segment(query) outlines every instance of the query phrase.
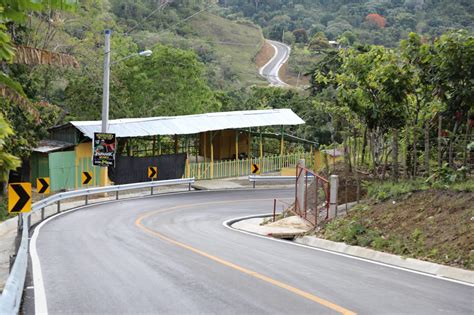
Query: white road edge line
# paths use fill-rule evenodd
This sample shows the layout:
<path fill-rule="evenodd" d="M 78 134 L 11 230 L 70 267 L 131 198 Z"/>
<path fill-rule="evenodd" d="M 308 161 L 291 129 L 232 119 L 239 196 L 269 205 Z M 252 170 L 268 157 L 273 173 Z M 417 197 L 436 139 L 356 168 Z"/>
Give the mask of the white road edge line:
<path fill-rule="evenodd" d="M 278 239 L 242 230 L 234 228 L 230 225 L 230 221 L 235 223 L 242 220 L 261 217 L 271 216 L 272 215 L 267 213 L 263 214 L 252 215 L 230 219 L 223 222 L 222 225 L 227 228 L 231 230 L 256 237 L 262 238 L 268 240 L 283 243 L 292 246 L 296 246 L 327 253 L 348 258 L 365 262 L 390 268 L 408 272 L 424 276 L 455 283 L 468 286 L 470 287 L 474 287 L 474 284 L 462 281 L 444 277 L 424 272 L 414 270 L 389 264 L 368 259 L 350 255 L 338 252 L 325 249 L 283 240 Z"/>
<path fill-rule="evenodd" d="M 278 50 L 269 40 L 265 40 L 265 42 L 267 42 L 273 47 L 275 52 L 272 58 L 263 66 L 259 69 L 259 71 L 260 75 L 266 78 L 265 74 L 264 76 L 263 73 L 263 69 L 267 67 L 268 65 L 274 61 L 278 54 Z"/>
<path fill-rule="evenodd" d="M 48 314 L 47 302 L 42 273 L 41 266 L 36 244 L 41 229 L 45 224 L 54 219 L 65 214 L 103 204 L 120 201 L 127 201 L 137 199 L 152 197 L 190 193 L 188 190 L 184 192 L 172 192 L 156 195 L 140 196 L 118 200 L 109 200 L 81 206 L 63 211 L 46 219 L 36 226 L 30 241 L 30 255 L 32 263 L 32 273 L 34 292 L 35 314 Z M 190 191 L 196 193 L 205 192 L 207 191 Z"/>

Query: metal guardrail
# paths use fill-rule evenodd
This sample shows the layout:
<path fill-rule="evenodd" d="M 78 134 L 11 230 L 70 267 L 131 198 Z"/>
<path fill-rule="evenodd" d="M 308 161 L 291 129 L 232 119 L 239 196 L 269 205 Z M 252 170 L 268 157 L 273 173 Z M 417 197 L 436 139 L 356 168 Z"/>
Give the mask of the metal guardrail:
<path fill-rule="evenodd" d="M 288 181 L 293 180 L 291 181 L 296 181 L 296 176 L 275 176 L 255 175 L 251 175 L 248 177 L 249 181 L 249 182 L 253 183 L 253 188 L 255 188 L 257 182 L 269 182 L 278 181 L 276 182 L 283 181 Z M 312 176 L 308 176 L 308 178 L 312 178 L 314 176 L 310 175 Z"/>
<path fill-rule="evenodd" d="M 58 212 L 60 212 L 60 203 L 62 200 L 86 196 L 85 203 L 88 204 L 88 197 L 91 195 L 115 192 L 117 200 L 121 191 L 133 190 L 137 189 L 150 188 L 152 196 L 154 187 L 173 185 L 188 185 L 188 189 L 191 190 L 191 186 L 195 180 L 194 178 L 186 178 L 184 179 L 177 179 L 128 184 L 123 185 L 98 187 L 65 192 L 56 194 L 46 198 L 33 204 L 31 212 L 21 215 L 21 222 L 22 232 L 20 245 L 12 268 L 0 298 L 0 314 L 18 314 L 20 308 L 27 269 L 29 240 L 29 231 L 31 220 L 31 214 L 41 210 L 42 212 L 41 220 L 44 220 L 44 208 L 55 203 L 58 203 Z"/>

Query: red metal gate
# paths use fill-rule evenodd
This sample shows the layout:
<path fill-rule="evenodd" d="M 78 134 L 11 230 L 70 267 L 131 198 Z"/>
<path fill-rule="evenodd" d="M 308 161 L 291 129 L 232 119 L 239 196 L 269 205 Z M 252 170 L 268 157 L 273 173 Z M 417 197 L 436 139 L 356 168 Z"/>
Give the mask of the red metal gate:
<path fill-rule="evenodd" d="M 298 165 L 296 169 L 295 200 L 295 205 L 292 211 L 297 215 L 311 223 L 313 226 L 317 226 L 318 222 L 328 219 L 329 211 L 329 203 L 330 193 L 328 180 L 318 175 L 314 172 Z"/>

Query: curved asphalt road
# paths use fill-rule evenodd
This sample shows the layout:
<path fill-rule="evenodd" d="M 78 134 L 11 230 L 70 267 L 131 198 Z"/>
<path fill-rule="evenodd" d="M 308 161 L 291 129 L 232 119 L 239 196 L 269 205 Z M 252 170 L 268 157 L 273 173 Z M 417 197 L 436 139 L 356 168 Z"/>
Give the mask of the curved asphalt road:
<path fill-rule="evenodd" d="M 37 235 L 36 247 L 41 265 L 41 274 L 35 270 L 33 277 L 42 276 L 48 312 L 52 314 L 65 313 L 113 314 L 134 313 L 175 314 L 327 314 L 356 312 L 362 314 L 473 314 L 473 287 L 299 246 L 241 233 L 224 227 L 223 221 L 239 216 L 271 212 L 274 197 L 282 198 L 293 196 L 293 190 L 250 190 L 248 191 L 202 192 L 169 195 L 95 205 L 58 216 L 43 225 Z M 45 311 L 46 304 L 41 299 L 39 282 L 35 281 L 36 309 Z"/>
<path fill-rule="evenodd" d="M 283 43 L 270 40 L 266 41 L 275 49 L 275 53 L 271 60 L 260 69 L 260 74 L 266 78 L 271 85 L 276 86 L 289 86 L 284 82 L 283 82 L 279 76 L 279 71 L 282 66 L 288 59 L 290 54 L 291 48 L 287 45 Z"/>

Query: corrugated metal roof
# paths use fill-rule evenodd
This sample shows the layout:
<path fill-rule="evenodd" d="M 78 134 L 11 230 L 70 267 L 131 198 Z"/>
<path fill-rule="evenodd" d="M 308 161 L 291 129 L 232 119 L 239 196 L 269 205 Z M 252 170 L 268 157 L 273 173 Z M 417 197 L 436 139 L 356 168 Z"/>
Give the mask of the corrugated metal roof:
<path fill-rule="evenodd" d="M 41 140 L 38 142 L 38 146 L 31 151 L 45 153 L 52 152 L 64 149 L 71 147 L 74 147 L 74 144 L 66 142 L 55 140 L 50 140 L 46 139 L 48 140 Z"/>
<path fill-rule="evenodd" d="M 290 109 L 273 109 L 271 110 L 260 110 L 240 111 L 211 113 L 194 115 L 163 117 L 139 118 L 133 118 L 110 120 L 109 125 L 108 132 L 115 133 L 117 138 L 130 137 L 139 137 L 159 135 L 172 135 L 195 134 L 208 131 L 268 126 L 279 125 L 293 125 L 304 124 L 304 121 Z M 92 139 L 94 132 L 101 132 L 101 121 L 71 121 L 71 124 L 81 131 L 84 135 Z"/>

